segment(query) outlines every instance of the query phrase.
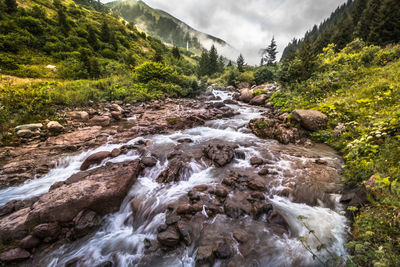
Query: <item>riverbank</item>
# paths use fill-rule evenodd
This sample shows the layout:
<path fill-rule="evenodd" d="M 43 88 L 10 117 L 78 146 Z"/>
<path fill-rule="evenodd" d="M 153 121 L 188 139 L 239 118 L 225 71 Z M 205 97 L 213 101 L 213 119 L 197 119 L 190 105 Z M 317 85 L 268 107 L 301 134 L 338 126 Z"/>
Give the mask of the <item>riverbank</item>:
<path fill-rule="evenodd" d="M 222 104 L 233 103 L 230 96 L 234 93 L 216 91 L 215 95 L 204 98 L 211 102 L 188 100 L 166 103 L 154 108 L 146 107 L 141 118 L 149 124 L 130 125 L 125 122 L 102 128 L 100 132 L 106 133 L 114 127 L 115 132 L 100 140 L 108 142 L 93 150 L 89 150 L 83 145 L 68 158 L 63 155 L 64 163 L 55 167 L 43 177 L 32 181 L 36 183 L 49 177 L 49 184 L 45 186 L 37 184 L 43 191 L 38 198 L 23 202 L 28 205 L 19 210 L 14 206 L 14 212 L 1 219 L 1 226 L 12 226 L 25 242 L 11 242 L 11 246 L 30 252 L 34 255 L 28 264 L 56 266 L 66 264 L 82 264 L 86 265 L 111 264 L 172 265 L 186 263 L 190 265 L 219 262 L 224 264 L 282 262 L 291 265 L 298 263 L 305 266 L 318 265 L 304 245 L 309 245 L 315 252 L 318 246 L 326 246 L 318 256 L 321 260 L 329 259 L 329 252 L 340 257 L 345 256 L 344 244 L 346 237 L 346 219 L 340 213 L 339 193 L 342 189 L 340 178 L 341 159 L 332 149 L 322 145 L 315 145 L 309 142 L 284 145 L 272 140 L 263 140 L 253 135 L 247 127 L 249 121 L 269 115 L 272 109 L 240 104 Z M 110 183 L 133 184 L 127 196 L 115 186 L 106 185 Z M 79 170 L 90 157 L 94 166 L 87 172 Z M 34 246 L 25 247 L 27 240 L 20 234 L 40 241 Z M 127 170 L 128 166 L 133 169 L 124 175 L 112 175 L 117 169 Z M 309 234 L 309 227 L 316 231 L 317 239 Z M 102 211 L 102 203 L 114 203 Z M 31 188 L 27 188 L 24 198 L 28 199 Z M 24 258 L 29 258 L 29 253 L 20 253 Z M 58 244 L 55 251 L 50 244 Z M 104 213 L 115 212 L 103 218 Z M 92 193 L 79 194 L 81 190 Z M 108 195 L 113 201 L 103 199 Z M 107 181 L 101 177 L 111 177 Z"/>

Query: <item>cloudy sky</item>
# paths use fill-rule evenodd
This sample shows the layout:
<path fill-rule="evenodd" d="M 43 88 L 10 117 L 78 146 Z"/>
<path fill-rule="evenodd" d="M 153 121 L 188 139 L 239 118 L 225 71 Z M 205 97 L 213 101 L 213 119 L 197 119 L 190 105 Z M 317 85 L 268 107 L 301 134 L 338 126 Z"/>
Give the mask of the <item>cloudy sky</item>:
<path fill-rule="evenodd" d="M 280 54 L 292 37 L 302 37 L 307 30 L 312 28 L 313 24 L 318 24 L 324 19 L 328 17 L 338 6 L 347 0 L 143 0 L 152 7 L 161 9 L 180 19 L 196 29 L 223 39 L 232 45 L 244 55 L 247 62 L 253 64 L 257 64 L 261 61 L 258 51 L 269 44 L 272 37 L 275 36 Z"/>

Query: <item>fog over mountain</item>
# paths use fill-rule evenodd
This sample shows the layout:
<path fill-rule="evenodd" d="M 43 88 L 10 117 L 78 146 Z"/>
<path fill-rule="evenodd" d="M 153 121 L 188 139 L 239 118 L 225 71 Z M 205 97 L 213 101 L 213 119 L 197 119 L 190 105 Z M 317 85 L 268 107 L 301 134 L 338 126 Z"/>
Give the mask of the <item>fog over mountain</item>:
<path fill-rule="evenodd" d="M 222 38 L 244 54 L 247 62 L 253 64 L 258 64 L 260 60 L 258 52 L 260 48 L 267 46 L 274 35 L 280 52 L 280 54 L 292 37 L 300 37 L 315 24 L 320 24 L 334 10 L 346 0 L 236 0 L 204 0 L 200 1 L 194 0 L 145 0 L 146 3 L 153 7 L 166 11 L 180 19 L 196 29 L 213 35 Z"/>

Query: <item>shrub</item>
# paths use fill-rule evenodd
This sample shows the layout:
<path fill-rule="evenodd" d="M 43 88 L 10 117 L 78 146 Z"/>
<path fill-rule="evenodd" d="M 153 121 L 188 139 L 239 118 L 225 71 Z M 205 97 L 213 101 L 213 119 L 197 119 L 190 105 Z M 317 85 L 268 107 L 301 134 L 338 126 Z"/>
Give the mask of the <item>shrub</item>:
<path fill-rule="evenodd" d="M 275 76 L 274 71 L 275 71 L 273 66 L 263 66 L 259 68 L 254 72 L 254 80 L 257 85 L 259 85 L 268 82 L 273 82 L 275 78 Z"/>

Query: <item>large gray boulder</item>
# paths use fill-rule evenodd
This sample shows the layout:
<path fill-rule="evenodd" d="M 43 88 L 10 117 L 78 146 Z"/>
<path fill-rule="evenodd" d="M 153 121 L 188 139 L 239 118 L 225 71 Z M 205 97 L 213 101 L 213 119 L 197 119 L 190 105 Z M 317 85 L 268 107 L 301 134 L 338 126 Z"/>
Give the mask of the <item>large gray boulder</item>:
<path fill-rule="evenodd" d="M 243 88 L 240 92 L 240 93 L 239 101 L 246 102 L 244 103 L 249 103 L 250 101 L 253 97 L 253 90 L 252 90 L 248 88 L 244 89 Z"/>
<path fill-rule="evenodd" d="M 256 96 L 250 100 L 250 104 L 252 105 L 256 105 L 260 106 L 265 104 L 265 103 L 268 98 L 266 94 L 261 94 L 257 96 Z"/>
<path fill-rule="evenodd" d="M 318 111 L 312 110 L 294 110 L 292 114 L 292 118 L 296 121 L 300 123 L 302 127 L 308 130 L 312 131 L 316 131 L 320 130 L 325 129 L 327 125 L 328 119 L 326 115 Z"/>

